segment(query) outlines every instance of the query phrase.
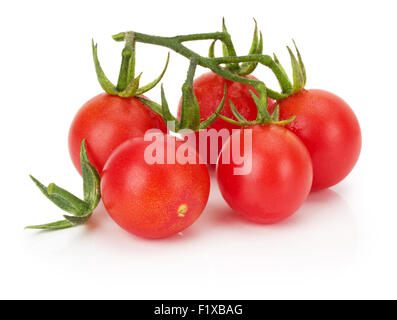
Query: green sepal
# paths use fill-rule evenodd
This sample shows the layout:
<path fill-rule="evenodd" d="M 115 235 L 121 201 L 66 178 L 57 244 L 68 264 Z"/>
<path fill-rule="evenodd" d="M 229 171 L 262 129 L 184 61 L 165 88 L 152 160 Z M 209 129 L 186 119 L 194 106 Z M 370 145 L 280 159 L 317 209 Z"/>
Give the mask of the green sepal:
<path fill-rule="evenodd" d="M 152 89 L 153 88 L 160 82 L 164 75 L 168 67 L 169 62 L 170 58 L 170 53 L 168 53 L 165 66 L 164 67 L 161 73 L 158 78 L 146 85 L 141 87 L 136 91 L 136 95 L 140 95 Z"/>
<path fill-rule="evenodd" d="M 293 85 L 292 92 L 290 93 L 294 94 L 300 91 L 304 88 L 305 84 L 305 80 L 303 72 L 300 65 L 291 49 L 287 46 L 288 51 L 290 55 L 291 62 L 293 73 Z"/>
<path fill-rule="evenodd" d="M 250 50 L 249 51 L 248 55 L 255 54 L 257 52 L 258 44 L 258 32 L 257 21 L 254 19 L 255 26 L 254 31 L 253 38 Z"/>
<path fill-rule="evenodd" d="M 83 140 L 81 145 L 80 156 L 81 168 L 83 179 L 83 188 L 84 200 L 88 205 L 88 206 L 91 211 L 95 209 L 99 202 L 101 198 L 100 185 L 100 177 L 98 172 L 94 166 L 90 163 L 87 156 L 86 145 L 85 140 Z"/>
<path fill-rule="evenodd" d="M 118 93 L 118 96 L 125 98 L 133 97 L 137 95 L 137 91 L 139 87 L 140 80 L 142 73 L 137 77 L 127 84 L 127 87 L 122 91 Z"/>
<path fill-rule="evenodd" d="M 279 120 L 279 104 L 277 104 L 271 116 L 272 120 L 276 122 L 280 121 Z"/>
<path fill-rule="evenodd" d="M 298 60 L 301 72 L 302 73 L 304 86 L 306 85 L 307 78 L 306 71 L 301 55 L 294 40 L 292 40 L 296 51 L 297 52 Z"/>
<path fill-rule="evenodd" d="M 255 26 L 254 33 L 252 42 L 250 50 L 248 54 L 249 55 L 261 55 L 263 52 L 263 37 L 262 32 L 259 32 L 259 41 L 258 38 L 258 29 L 256 20 L 254 18 Z M 247 75 L 252 73 L 256 68 L 258 64 L 257 62 L 251 62 L 247 63 L 242 63 L 240 69 L 238 73 L 240 75 Z"/>
<path fill-rule="evenodd" d="M 290 83 L 289 78 L 284 68 L 281 64 L 278 58 L 274 52 L 273 54 L 273 58 L 274 62 L 277 66 L 280 71 L 284 76 L 284 79 L 286 79 L 287 83 L 285 83 L 282 89 L 283 89 L 283 93 L 288 93 L 292 91 L 293 86 L 291 82 Z M 281 87 L 281 84 L 280 85 Z"/>
<path fill-rule="evenodd" d="M 48 193 L 50 196 L 54 196 L 58 198 L 58 199 L 62 199 L 70 205 L 73 209 L 73 210 L 67 212 L 69 212 L 77 216 L 82 215 L 83 215 L 89 210 L 89 206 L 88 203 L 82 200 L 75 196 L 71 193 L 64 189 L 58 186 L 54 183 L 50 183 L 47 188 Z"/>
<path fill-rule="evenodd" d="M 250 93 L 256 105 L 258 110 L 257 121 L 269 121 L 272 119 L 271 118 L 267 110 L 267 97 L 264 98 L 265 103 L 262 102 L 263 99 L 262 99 L 255 94 L 252 90 L 249 90 Z"/>
<path fill-rule="evenodd" d="M 56 230 L 69 228 L 75 226 L 70 221 L 66 220 L 61 220 L 63 221 L 59 221 L 51 223 L 40 225 L 28 226 L 24 228 L 26 229 L 31 229 L 50 230 Z"/>
<path fill-rule="evenodd" d="M 90 213 L 83 216 L 72 216 L 64 215 L 64 218 L 69 222 L 75 226 L 85 224 L 90 218 L 92 214 L 93 213 Z"/>
<path fill-rule="evenodd" d="M 230 56 L 227 46 L 223 43 L 222 42 L 222 46 L 223 56 L 226 57 Z M 222 31 L 226 33 L 228 33 L 225 22 L 225 18 L 223 16 L 222 21 Z"/>
<path fill-rule="evenodd" d="M 54 186 L 58 188 L 55 184 L 51 184 L 47 187 L 45 186 L 39 181 L 31 175 L 29 176 L 32 180 L 44 195 L 57 206 L 61 209 L 67 212 L 72 214 L 76 214 L 77 213 L 76 208 L 76 204 L 73 204 L 70 199 L 75 196 L 69 193 L 69 199 L 65 199 L 65 197 L 53 192 Z M 82 201 L 76 197 L 74 197 L 80 201 Z M 68 193 L 66 190 L 65 191 Z"/>
<path fill-rule="evenodd" d="M 106 76 L 100 64 L 97 53 L 97 44 L 94 44 L 94 40 L 92 40 L 92 46 L 93 58 L 96 72 L 98 81 L 105 92 L 106 92 L 112 95 L 118 95 L 118 91 L 116 87 Z"/>
<path fill-rule="evenodd" d="M 295 115 L 290 118 L 285 120 L 277 121 L 276 121 L 271 124 L 274 124 L 282 126 L 286 125 L 292 122 L 296 119 L 296 115 Z"/>
<path fill-rule="evenodd" d="M 240 70 L 239 75 L 248 75 L 252 73 L 256 68 L 258 64 L 257 62 L 252 62 L 250 63 L 243 63 Z M 261 55 L 263 52 L 263 37 L 261 32 L 260 34 L 260 39 L 259 44 L 257 50 L 254 54 L 256 54 Z"/>
<path fill-rule="evenodd" d="M 242 127 L 250 124 L 248 123 L 247 123 L 235 120 L 225 116 L 221 115 L 219 115 L 219 119 L 220 118 L 225 121 L 234 125 L 240 126 Z"/>
<path fill-rule="evenodd" d="M 163 117 L 162 108 L 162 106 L 155 102 L 143 97 L 137 97 L 137 99 L 141 101 L 143 103 L 153 111 L 162 117 Z"/>
<path fill-rule="evenodd" d="M 215 58 L 215 46 L 217 39 L 215 39 L 211 44 L 209 48 L 208 57 L 211 58 Z"/>
<path fill-rule="evenodd" d="M 63 210 L 74 215 L 72 216 L 64 216 L 66 220 L 45 224 L 25 227 L 29 229 L 43 229 L 50 230 L 63 229 L 82 224 L 88 221 L 91 216 L 93 211 L 97 206 L 101 198 L 100 191 L 100 179 L 99 174 L 93 165 L 89 162 L 86 151 L 85 140 L 83 140 L 81 145 L 80 158 L 83 179 L 84 199 L 83 201 L 66 190 L 59 187 L 53 183 L 46 187 L 31 175 L 30 177 L 43 194 L 56 205 Z"/>
<path fill-rule="evenodd" d="M 235 51 L 234 45 L 231 39 L 231 37 L 227 30 L 225 22 L 225 18 L 223 16 L 222 21 L 222 31 L 227 35 L 228 41 L 227 43 L 223 42 L 222 41 L 222 46 L 223 56 L 226 57 L 233 56 L 237 56 L 236 49 Z M 238 63 L 228 63 L 224 66 L 228 69 L 233 73 L 237 73 L 239 69 L 240 68 Z"/>
<path fill-rule="evenodd" d="M 239 113 L 239 112 L 233 103 L 232 100 L 229 100 L 229 104 L 232 112 L 233 114 L 236 118 L 238 120 L 242 122 L 247 122 L 247 119 Z"/>
<path fill-rule="evenodd" d="M 168 122 L 174 122 L 177 130 L 179 129 L 179 121 L 174 117 L 170 111 L 167 100 L 165 94 L 164 89 L 162 84 L 161 87 L 161 100 L 162 112 L 163 118 L 166 124 L 168 124 Z"/>
<path fill-rule="evenodd" d="M 227 90 L 227 86 L 225 83 L 224 90 L 224 94 L 222 99 L 219 105 L 213 114 L 209 116 L 206 120 L 201 123 L 200 124 L 199 128 L 200 130 L 205 129 L 211 125 L 220 115 L 220 113 L 222 110 L 224 106 L 226 99 Z"/>

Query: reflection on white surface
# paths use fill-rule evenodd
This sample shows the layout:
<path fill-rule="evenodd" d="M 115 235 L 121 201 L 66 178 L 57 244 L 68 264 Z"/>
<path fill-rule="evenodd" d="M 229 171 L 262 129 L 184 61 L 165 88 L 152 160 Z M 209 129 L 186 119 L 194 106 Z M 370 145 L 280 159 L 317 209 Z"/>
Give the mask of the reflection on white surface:
<path fill-rule="evenodd" d="M 355 219 L 346 202 L 335 191 L 327 190 L 311 194 L 305 204 L 295 215 L 281 223 L 274 225 L 258 225 L 242 219 L 229 208 L 221 197 L 213 178 L 211 197 L 207 207 L 201 218 L 190 228 L 181 234 L 167 239 L 157 240 L 147 240 L 138 238 L 123 231 L 108 217 L 101 203 L 89 224 L 74 234 L 74 240 L 69 243 L 70 247 L 64 247 L 65 252 L 87 245 L 93 246 L 103 254 L 114 256 L 128 264 L 133 263 L 133 270 L 151 270 L 155 273 L 176 273 L 180 276 L 196 273 L 198 277 L 237 277 L 250 278 L 251 275 L 257 277 L 267 270 L 277 269 L 278 273 L 289 274 L 292 269 L 311 270 L 318 267 L 344 263 L 354 258 L 357 239 Z M 35 241 L 40 241 L 41 236 L 47 239 L 47 235 L 37 234 Z"/>
<path fill-rule="evenodd" d="M 133 286 L 142 290 L 130 294 L 129 298 L 156 297 L 180 298 L 182 291 L 194 284 L 197 288 L 181 295 L 185 298 L 197 297 L 197 293 L 206 293 L 210 287 L 214 294 L 204 296 L 218 298 L 217 292 L 228 292 L 227 286 L 255 289 L 256 294 L 250 296 L 248 291 L 246 297 L 257 297 L 262 285 L 269 285 L 273 283 L 272 293 L 276 282 L 280 291 L 285 281 L 304 283 L 310 279 L 313 286 L 317 283 L 317 278 L 323 280 L 326 273 L 331 285 L 334 278 L 339 280 L 338 270 L 347 270 L 355 265 L 358 238 L 355 216 L 344 199 L 336 191 L 326 190 L 311 194 L 304 205 L 295 215 L 281 223 L 274 225 L 258 225 L 242 219 L 229 208 L 222 198 L 213 177 L 210 200 L 205 211 L 198 221 L 181 235 L 161 240 L 143 240 L 120 229 L 107 214 L 101 203 L 89 223 L 85 226 L 63 231 L 24 233 L 24 255 L 31 265 L 30 269 L 20 265 L 21 282 L 27 280 L 33 285 L 39 283 L 34 276 L 38 274 L 58 277 L 71 270 L 85 266 L 75 278 L 91 287 L 98 287 L 97 297 L 106 297 L 107 293 L 101 289 L 103 284 L 123 286 Z M 167 286 L 171 283 L 175 288 L 172 295 L 167 296 Z M 234 298 L 239 291 L 233 290 L 226 297 Z M 52 288 L 52 283 L 46 283 L 47 288 Z M 85 297 L 85 291 L 81 290 L 81 297 Z M 98 283 L 94 279 L 102 279 Z M 165 287 L 158 286 L 167 283 Z"/>

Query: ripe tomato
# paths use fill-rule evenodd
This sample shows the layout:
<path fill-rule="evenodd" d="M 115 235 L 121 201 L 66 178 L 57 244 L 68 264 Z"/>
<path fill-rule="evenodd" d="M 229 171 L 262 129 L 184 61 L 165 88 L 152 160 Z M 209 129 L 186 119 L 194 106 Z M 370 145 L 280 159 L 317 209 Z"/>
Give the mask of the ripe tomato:
<path fill-rule="evenodd" d="M 280 120 L 286 119 L 296 114 L 297 119 L 285 127 L 293 132 L 303 141 L 311 155 L 313 166 L 313 183 L 312 190 L 317 190 L 329 187 L 336 184 L 346 177 L 353 168 L 357 161 L 361 150 L 361 133 L 358 121 L 354 113 L 347 103 L 337 96 L 331 93 L 321 90 L 302 90 L 302 91 L 280 102 Z"/>
<path fill-rule="evenodd" d="M 257 94 L 257 92 L 253 87 L 225 79 L 218 75 L 212 72 L 208 72 L 195 79 L 193 83 L 194 92 L 197 98 L 198 103 L 200 107 L 200 111 L 201 121 L 203 121 L 213 114 L 221 102 L 224 95 L 224 88 L 226 83 L 227 89 L 226 99 L 221 114 L 230 118 L 237 120 L 234 116 L 230 108 L 229 100 L 231 100 L 240 114 L 248 120 L 255 120 L 257 116 L 257 107 L 249 91 L 251 90 Z M 239 129 L 240 127 L 218 118 L 206 129 L 211 129 L 220 130 L 226 128 L 231 136 L 232 129 Z M 211 151 L 211 144 L 208 142 L 207 159 L 207 163 L 215 166 L 216 162 L 211 163 L 209 156 Z M 222 140 L 219 138 L 218 148 L 214 151 L 219 155 L 222 145 Z M 181 100 L 179 103 L 178 115 L 180 116 L 181 110 Z M 275 101 L 268 99 L 269 106 L 273 105 Z M 197 135 L 196 147 L 199 145 L 199 139 Z M 257 79 L 250 74 L 247 78 Z"/>
<path fill-rule="evenodd" d="M 120 144 L 129 139 L 136 137 L 142 137 L 147 130 L 154 128 L 158 128 L 166 133 L 166 127 L 162 118 L 152 111 L 136 98 L 123 98 L 105 93 L 103 93 L 86 102 L 76 115 L 71 125 L 69 133 L 69 151 L 73 162 L 76 168 L 81 174 L 80 161 L 80 148 L 82 140 L 86 139 L 88 159 L 95 166 L 101 175 L 103 167 L 110 155 Z"/>
<path fill-rule="evenodd" d="M 216 173 L 219 187 L 226 202 L 240 215 L 254 222 L 268 224 L 277 222 L 290 216 L 301 206 L 308 195 L 312 184 L 312 166 L 310 156 L 306 148 L 297 136 L 290 131 L 282 127 L 274 125 L 258 125 L 233 132 L 231 137 L 224 145 L 218 160 Z M 243 139 L 245 130 L 252 130 L 252 169 L 246 175 L 236 175 L 235 169 L 242 168 L 243 164 L 239 163 L 230 156 L 230 164 L 226 163 L 227 155 L 231 153 L 236 146 L 232 139 L 240 139 L 240 154 L 245 148 L 248 141 Z"/>
<path fill-rule="evenodd" d="M 112 219 L 124 229 L 138 236 L 146 238 L 161 238 L 173 235 L 183 230 L 193 224 L 203 211 L 208 200 L 210 188 L 210 181 L 207 167 L 203 164 L 198 164 L 198 158 L 195 150 L 191 149 L 197 164 L 181 164 L 177 162 L 161 164 L 157 163 L 150 164 L 145 157 L 145 150 L 154 142 L 146 141 L 141 137 L 128 141 L 119 146 L 106 163 L 101 180 L 101 188 L 103 203 Z M 174 142 L 177 148 L 183 143 L 170 136 L 164 135 L 168 140 L 164 139 L 162 143 L 166 147 L 170 140 Z"/>

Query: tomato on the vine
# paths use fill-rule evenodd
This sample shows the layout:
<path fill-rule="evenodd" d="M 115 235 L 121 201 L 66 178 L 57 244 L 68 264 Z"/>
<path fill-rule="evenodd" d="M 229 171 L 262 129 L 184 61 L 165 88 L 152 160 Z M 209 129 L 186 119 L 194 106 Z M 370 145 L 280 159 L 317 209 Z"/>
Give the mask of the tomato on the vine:
<path fill-rule="evenodd" d="M 337 96 L 329 92 L 322 90 L 303 90 L 279 102 L 280 108 L 280 120 L 287 119 L 296 114 L 296 120 L 285 126 L 297 135 L 303 142 L 310 153 L 313 165 L 313 182 L 312 191 L 317 190 L 333 186 L 345 178 L 354 167 L 359 157 L 362 141 L 360 127 L 359 123 L 354 113 L 347 103 Z"/>
<path fill-rule="evenodd" d="M 148 161 L 147 149 L 153 142 L 138 138 L 125 142 L 115 150 L 107 162 L 102 175 L 101 184 L 102 197 L 105 208 L 114 221 L 124 229 L 131 233 L 144 238 L 161 238 L 173 235 L 185 229 L 195 222 L 204 209 L 208 200 L 210 187 L 209 173 L 206 165 L 198 163 L 198 157 L 195 150 L 190 149 L 195 163 L 180 163 L 174 150 L 167 151 L 167 145 L 175 145 L 175 151 L 181 146 L 182 142 L 171 136 L 162 134 L 158 136 L 164 138 L 161 142 L 164 146 L 164 153 L 168 155 L 163 164 L 159 163 Z M 176 161 L 168 161 L 171 153 Z"/>
<path fill-rule="evenodd" d="M 135 97 L 128 98 L 124 98 L 106 93 L 102 93 L 85 103 L 76 115 L 71 125 L 69 133 L 69 149 L 72 160 L 77 170 L 81 173 L 80 162 L 80 149 L 81 143 L 85 138 L 87 146 L 88 159 L 97 169 L 100 174 L 106 161 L 114 150 L 125 141 L 137 137 L 143 137 L 146 131 L 150 129 L 157 128 L 166 133 L 166 127 L 162 118 L 157 114 L 151 110 Z"/>
<path fill-rule="evenodd" d="M 106 76 L 99 62 L 97 51 L 97 45 L 92 42 L 93 58 L 98 81 L 106 93 L 99 94 L 84 104 L 77 113 L 71 125 L 69 133 L 69 149 L 72 160 L 77 170 L 81 173 L 79 155 L 81 142 L 86 139 L 88 159 L 96 168 L 100 175 L 105 163 L 111 154 L 120 144 L 129 139 L 143 136 L 147 130 L 156 129 L 166 132 L 167 128 L 162 118 L 138 99 L 146 92 L 153 88 L 162 78 L 167 68 L 169 60 L 169 54 L 163 71 L 158 78 L 145 86 L 140 87 L 140 75 L 135 78 L 135 44 L 133 32 L 127 32 L 125 36 L 125 44 L 122 54 L 122 61 L 117 85 L 113 84 Z"/>
<path fill-rule="evenodd" d="M 278 222 L 292 215 L 303 203 L 310 191 L 312 180 L 312 166 L 310 156 L 305 146 L 295 134 L 281 126 L 275 125 L 254 125 L 235 132 L 224 145 L 219 157 L 216 171 L 218 184 L 223 197 L 233 210 L 242 216 L 257 223 L 269 224 Z M 232 156 L 234 147 L 240 153 L 244 152 L 249 141 L 244 138 L 246 130 L 252 130 L 252 150 L 246 150 L 252 158 L 251 170 L 236 175 L 236 169 L 241 168 L 247 164 L 237 162 Z M 240 140 L 240 145 L 235 146 L 234 139 Z"/>

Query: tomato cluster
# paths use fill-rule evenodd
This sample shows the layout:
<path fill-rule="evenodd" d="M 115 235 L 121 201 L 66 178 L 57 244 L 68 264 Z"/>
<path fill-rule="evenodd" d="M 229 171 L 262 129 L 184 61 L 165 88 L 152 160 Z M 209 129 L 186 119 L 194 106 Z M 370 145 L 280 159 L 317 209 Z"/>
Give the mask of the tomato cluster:
<path fill-rule="evenodd" d="M 139 88 L 139 75 L 136 79 L 133 72 L 135 65 L 135 42 L 144 37 L 144 42 L 151 43 L 148 35 L 128 33 L 114 36 L 126 41 L 118 85 L 114 85 L 106 78 L 99 64 L 95 46 L 93 46 L 94 60 L 99 81 L 106 92 L 91 99 L 76 114 L 69 131 L 69 150 L 73 163 L 84 179 L 84 201 L 53 184 L 46 187 L 33 177 L 34 182 L 49 199 L 74 216 L 64 216 L 66 220 L 50 224 L 28 227 L 39 229 L 61 229 L 85 223 L 101 198 L 108 213 L 116 223 L 129 232 L 144 238 L 162 238 L 179 233 L 194 223 L 205 209 L 210 193 L 210 170 L 216 170 L 217 184 L 227 204 L 239 215 L 256 223 L 269 224 L 281 221 L 295 213 L 303 204 L 309 193 L 333 186 L 345 178 L 357 162 L 361 148 L 361 132 L 357 118 L 347 103 L 328 91 L 304 89 L 306 74 L 299 51 L 297 60 L 290 50 L 295 82 L 290 82 L 276 57 L 262 56 L 262 40 L 255 29 L 253 45 L 247 57 L 236 57 L 229 42 L 224 41 L 224 60 L 215 59 L 213 52 L 215 41 L 221 39 L 219 33 L 207 35 L 214 38 L 209 58 L 204 58 L 192 52 L 188 76 L 183 88 L 177 118 L 170 113 L 163 89 L 161 106 L 141 95 L 158 83 L 164 73 L 149 85 Z M 251 74 L 259 62 L 270 67 L 278 78 L 283 91 L 277 95 Z M 205 153 L 201 148 L 201 131 L 210 129 L 215 133 L 226 132 L 229 138 L 216 142 L 207 137 Z M 166 46 L 168 41 L 175 41 L 168 46 L 179 53 L 185 51 L 177 49 L 184 37 L 166 38 L 161 42 L 153 35 L 153 43 Z M 196 64 L 211 66 L 211 71 L 193 80 Z M 170 134 L 168 129 L 181 133 L 181 136 Z M 194 40 L 194 35 L 190 35 L 185 40 Z M 219 63 L 226 67 L 217 67 Z"/>

